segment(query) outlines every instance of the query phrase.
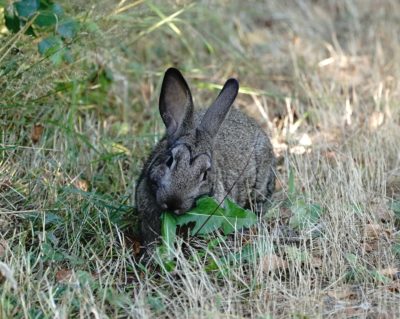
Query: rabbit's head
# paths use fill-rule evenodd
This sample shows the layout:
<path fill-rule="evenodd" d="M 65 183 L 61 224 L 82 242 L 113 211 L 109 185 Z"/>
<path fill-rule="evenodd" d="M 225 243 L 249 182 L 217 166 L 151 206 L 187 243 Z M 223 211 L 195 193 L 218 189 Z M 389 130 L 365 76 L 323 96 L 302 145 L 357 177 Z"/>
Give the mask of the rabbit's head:
<path fill-rule="evenodd" d="M 235 79 L 229 79 L 226 83 L 215 101 L 200 119 L 195 118 L 191 93 L 187 84 L 180 72 L 173 68 L 166 70 L 162 85 L 159 103 L 160 114 L 166 127 L 166 138 L 161 144 L 162 146 L 154 153 L 154 157 L 149 165 L 148 176 L 151 190 L 159 207 L 163 210 L 167 210 L 178 214 L 182 214 L 191 208 L 199 196 L 211 194 L 213 189 L 213 141 L 233 102 L 238 92 L 239 85 Z"/>

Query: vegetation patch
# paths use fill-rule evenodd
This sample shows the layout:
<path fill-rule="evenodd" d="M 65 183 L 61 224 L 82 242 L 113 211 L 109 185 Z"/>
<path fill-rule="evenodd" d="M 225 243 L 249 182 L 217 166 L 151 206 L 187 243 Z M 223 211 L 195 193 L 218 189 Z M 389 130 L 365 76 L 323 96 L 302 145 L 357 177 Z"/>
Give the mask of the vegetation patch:
<path fill-rule="evenodd" d="M 252 2 L 251 6 L 242 1 L 97 1 L 0 0 L 0 318 L 227 318 L 395 318 L 399 317 L 400 271 L 400 123 L 399 94 L 400 28 L 397 17 L 400 7 L 396 1 L 283 1 Z M 163 73 L 170 67 L 180 68 L 199 94 L 195 102 L 196 107 L 208 107 L 226 78 L 237 77 L 242 85 L 234 106 L 255 118 L 271 138 L 278 161 L 276 191 L 268 208 L 259 217 L 253 209 L 244 210 L 227 199 L 223 204 L 207 197 L 199 199 L 196 208 L 184 215 L 163 214 L 163 244 L 142 259 L 134 197 L 137 180 L 148 154 L 164 133 L 157 106 Z"/>

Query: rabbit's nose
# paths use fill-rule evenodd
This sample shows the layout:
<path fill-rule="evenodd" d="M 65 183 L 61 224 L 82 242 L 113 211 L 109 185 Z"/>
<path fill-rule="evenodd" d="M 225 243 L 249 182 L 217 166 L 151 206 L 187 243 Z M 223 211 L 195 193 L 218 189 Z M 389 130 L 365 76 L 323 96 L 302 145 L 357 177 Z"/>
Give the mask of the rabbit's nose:
<path fill-rule="evenodd" d="M 166 205 L 168 210 L 173 211 L 178 210 L 180 209 L 182 204 L 182 200 L 178 197 L 174 197 L 176 196 L 168 198 L 165 202 L 165 206 Z"/>

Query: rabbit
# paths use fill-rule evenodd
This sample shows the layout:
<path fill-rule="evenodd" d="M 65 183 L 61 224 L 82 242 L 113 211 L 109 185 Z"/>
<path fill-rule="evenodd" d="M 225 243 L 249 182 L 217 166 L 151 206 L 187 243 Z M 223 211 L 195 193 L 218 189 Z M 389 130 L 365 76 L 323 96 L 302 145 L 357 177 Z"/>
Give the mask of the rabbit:
<path fill-rule="evenodd" d="M 191 209 L 198 198 L 204 195 L 212 196 L 221 203 L 227 195 L 240 206 L 247 208 L 254 202 L 256 210 L 261 211 L 265 203 L 272 195 L 275 185 L 275 157 L 271 143 L 268 137 L 255 121 L 238 110 L 231 108 L 240 88 L 237 79 L 228 79 L 214 102 L 207 110 L 194 111 L 191 92 L 187 83 L 179 70 L 170 67 L 165 73 L 161 89 L 159 103 L 159 111 L 166 128 L 166 133 L 156 146 L 146 162 L 136 185 L 135 201 L 141 225 L 142 244 L 146 247 L 157 240 L 161 231 L 161 212 L 169 211 L 179 215 Z"/>

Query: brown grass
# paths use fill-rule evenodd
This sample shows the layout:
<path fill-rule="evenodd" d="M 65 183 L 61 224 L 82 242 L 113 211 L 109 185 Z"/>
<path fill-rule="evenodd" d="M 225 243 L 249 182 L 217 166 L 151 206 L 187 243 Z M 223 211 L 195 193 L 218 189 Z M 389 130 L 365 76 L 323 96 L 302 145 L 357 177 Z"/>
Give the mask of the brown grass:
<path fill-rule="evenodd" d="M 298 1 L 222 1 L 144 1 L 94 1 L 62 3 L 65 9 L 85 24 L 77 41 L 71 45 L 76 62 L 57 66 L 37 55 L 36 40 L 22 35 L 4 57 L 0 83 L 0 318 L 132 317 L 199 318 L 396 318 L 400 316 L 400 234 L 399 229 L 400 195 L 400 81 L 399 3 L 395 1 Z M 158 254 L 150 264 L 140 265 L 135 261 L 135 244 L 130 235 L 137 221 L 133 208 L 135 182 L 148 152 L 164 131 L 156 107 L 162 74 L 169 65 L 181 68 L 191 85 L 197 105 L 207 105 L 227 77 L 239 77 L 242 86 L 236 105 L 258 120 L 270 133 L 279 160 L 278 183 L 273 205 L 262 222 L 249 233 L 222 240 L 213 247 L 206 240 L 176 253 L 174 270 L 170 271 Z M 296 230 L 290 221 L 298 208 L 298 200 L 307 208 L 316 203 L 323 213 L 316 223 Z M 0 57 L 8 50 L 11 36 L 1 30 Z M 288 187 L 289 171 L 293 173 L 295 192 Z M 70 85 L 66 90 L 57 92 L 59 82 Z M 246 257 L 244 247 L 253 252 Z M 104 81 L 112 73 L 111 81 Z"/>

